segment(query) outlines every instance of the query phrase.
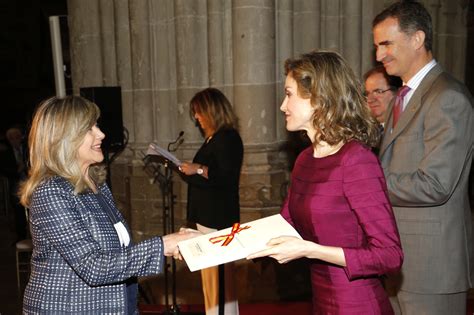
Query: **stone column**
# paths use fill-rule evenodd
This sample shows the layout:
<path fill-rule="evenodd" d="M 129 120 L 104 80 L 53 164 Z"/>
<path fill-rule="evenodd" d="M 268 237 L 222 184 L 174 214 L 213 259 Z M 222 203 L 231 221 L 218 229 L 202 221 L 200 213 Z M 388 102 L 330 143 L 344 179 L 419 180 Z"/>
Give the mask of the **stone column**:
<path fill-rule="evenodd" d="M 129 4 L 128 0 L 114 0 L 114 18 L 115 16 L 114 31 L 116 60 L 116 65 L 117 85 L 121 86 L 122 98 L 122 114 L 124 127 L 129 131 L 129 143 L 135 143 L 134 124 L 133 95 L 132 73 L 131 40 L 129 12 Z"/>
<path fill-rule="evenodd" d="M 232 103 L 233 97 L 233 90 L 231 85 L 233 81 L 232 56 L 232 28 L 231 5 L 231 1 L 213 0 L 209 0 L 207 4 L 208 32 L 208 49 L 209 71 L 209 85 L 221 89 Z"/>
<path fill-rule="evenodd" d="M 286 140 L 287 133 L 286 132 L 284 116 L 279 109 L 285 95 L 284 92 L 284 85 L 286 77 L 284 73 L 284 64 L 285 60 L 293 56 L 294 48 L 296 45 L 294 42 L 300 33 L 294 32 L 294 24 L 304 20 L 303 18 L 295 13 L 295 20 L 293 17 L 293 1 L 289 0 L 280 0 L 276 2 L 277 17 L 276 24 L 276 62 L 275 66 L 276 80 L 276 129 L 277 134 L 276 137 L 279 140 Z"/>
<path fill-rule="evenodd" d="M 355 74 L 357 75 L 361 73 L 362 55 L 361 47 L 362 39 L 362 18 L 361 20 L 362 12 L 362 0 L 354 0 L 350 1 L 346 1 L 342 3 L 342 11 L 343 15 L 341 19 L 342 27 L 342 36 L 343 40 L 341 53 L 349 64 L 350 64 Z"/>
<path fill-rule="evenodd" d="M 117 86 L 117 80 L 116 50 L 115 35 L 115 31 L 114 0 L 99 0 L 100 24 L 101 34 L 100 34 L 102 58 L 102 78 L 104 86 Z"/>
<path fill-rule="evenodd" d="M 452 1 L 440 0 L 438 1 L 430 1 L 426 6 L 432 9 L 433 22 L 435 30 L 434 43 L 434 56 L 443 67 L 460 81 L 464 81 L 465 75 L 465 67 L 467 40 L 467 32 L 466 5 L 462 6 L 462 1 Z"/>
<path fill-rule="evenodd" d="M 190 119 L 189 112 L 189 102 L 192 96 L 199 90 L 209 85 L 208 68 L 209 70 L 208 54 L 207 13 L 206 1 L 197 1 L 177 0 L 174 2 L 176 39 L 176 62 L 177 84 L 177 101 L 178 123 L 187 136 L 186 137 L 187 145 L 194 143 L 196 144 L 190 148 L 193 155 L 197 147 L 197 142 L 202 143 L 202 138 L 199 132 Z"/>
<path fill-rule="evenodd" d="M 150 29 L 149 8 L 151 0 L 130 0 L 129 5 L 131 40 L 131 53 L 132 75 L 133 97 L 134 129 L 133 127 L 134 141 L 133 145 L 135 149 L 144 150 L 153 139 L 154 120 L 154 114 L 153 109 L 154 101 L 152 93 L 152 73 L 153 65 L 151 61 L 150 36 Z"/>
<path fill-rule="evenodd" d="M 256 2 L 248 0 L 235 0 L 233 4 L 233 29 L 234 97 L 237 113 L 241 119 L 242 135 L 247 144 L 258 144 L 274 142 L 276 134 L 274 124 L 274 120 L 276 108 L 275 99 L 275 15 L 274 2 L 269 0 Z"/>
<path fill-rule="evenodd" d="M 360 75 L 361 81 L 363 74 L 374 66 L 376 61 L 375 58 L 375 53 L 373 41 L 372 26 L 372 21 L 375 14 L 379 12 L 375 5 L 373 0 L 362 0 L 361 13 L 360 19 L 362 32 L 361 33 L 361 40 L 360 45 L 352 48 L 361 51 L 361 70 Z M 380 1 L 375 1 L 375 3 L 380 5 Z"/>
<path fill-rule="evenodd" d="M 293 34 L 294 46 L 293 56 L 297 56 L 315 49 L 321 48 L 322 31 L 321 26 L 322 21 L 321 16 L 321 10 L 322 0 L 315 0 L 313 1 L 296 1 L 293 5 L 293 26 L 292 30 Z"/>
<path fill-rule="evenodd" d="M 341 14 L 341 8 L 342 4 L 341 1 L 325 0 L 321 0 L 321 23 L 320 27 L 321 33 L 321 47 L 327 50 L 331 50 L 341 52 L 342 44 L 342 25 L 340 16 Z"/>
<path fill-rule="evenodd" d="M 74 93 L 79 94 L 79 87 L 103 86 L 102 60 L 100 57 L 102 53 L 99 2 L 92 0 L 68 0 L 68 16 L 71 62 L 71 71 L 73 79 L 73 85 Z"/>
<path fill-rule="evenodd" d="M 159 0 L 150 2 L 151 30 L 150 43 L 152 63 L 153 65 L 151 69 L 154 100 L 154 111 L 156 112 L 154 141 L 164 147 L 178 135 L 181 128 L 177 121 L 178 111 L 176 93 L 176 37 L 173 15 L 174 17 L 174 7 L 172 2 L 165 0 Z"/>
<path fill-rule="evenodd" d="M 155 112 L 156 101 L 154 97 L 155 82 L 153 77 L 154 69 L 158 66 L 153 63 L 154 54 L 153 43 L 151 39 L 154 0 L 129 0 L 131 67 L 131 73 L 133 116 L 133 129 L 134 141 L 128 145 L 133 152 L 129 166 L 130 182 L 130 198 L 132 218 L 131 226 L 135 236 L 138 240 L 152 236 L 162 232 L 162 212 L 160 208 L 161 204 L 160 200 L 161 196 L 158 184 L 153 182 L 153 172 L 146 174 L 143 168 L 142 158 L 150 142 L 154 141 L 155 130 L 157 123 Z"/>
<path fill-rule="evenodd" d="M 272 211 L 277 211 L 281 203 L 279 196 L 279 187 L 285 176 L 283 171 L 278 165 L 278 145 L 276 137 L 276 115 L 277 107 L 275 95 L 275 1 L 252 1 L 238 0 L 233 2 L 232 11 L 234 82 L 234 104 L 241 123 L 241 133 L 245 146 L 244 166 L 242 171 L 241 190 L 241 210 L 242 221 L 257 216 L 265 215 L 265 210 Z"/>

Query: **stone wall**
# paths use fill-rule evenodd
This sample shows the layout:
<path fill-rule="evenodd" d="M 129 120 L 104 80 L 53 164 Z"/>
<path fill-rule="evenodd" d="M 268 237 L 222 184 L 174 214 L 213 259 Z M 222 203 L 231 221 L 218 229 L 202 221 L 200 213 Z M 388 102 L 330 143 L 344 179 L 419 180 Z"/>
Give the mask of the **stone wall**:
<path fill-rule="evenodd" d="M 68 0 L 72 76 L 75 94 L 81 87 L 100 86 L 122 86 L 123 125 L 129 132 L 128 146 L 111 166 L 112 188 L 119 207 L 124 213 L 132 227 L 134 241 L 162 233 L 162 198 L 159 184 L 153 181 L 154 174 L 145 169 L 142 159 L 149 143 L 154 142 L 165 147 L 183 130 L 185 141 L 176 153 L 182 160 L 191 160 L 203 140 L 189 116 L 189 101 L 196 92 L 209 86 L 220 88 L 231 101 L 240 119 L 241 132 L 245 149 L 240 191 L 243 222 L 278 212 L 287 187 L 291 162 L 300 144 L 287 142 L 298 137 L 288 137 L 279 107 L 283 97 L 283 63 L 285 59 L 313 49 L 326 49 L 338 51 L 349 61 L 356 74 L 361 75 L 374 64 L 371 24 L 373 16 L 392 1 L 361 0 L 142 0 Z M 425 3 L 433 16 L 435 31 L 435 55 L 444 67 L 463 81 L 464 75 L 466 32 L 466 1 L 426 0 Z M 243 301 L 269 299 L 291 299 L 291 290 L 285 290 L 285 286 L 302 288 L 298 296 L 305 296 L 308 278 L 295 271 L 303 269 L 297 263 L 287 269 L 270 262 L 254 264 L 242 261 L 237 264 Z M 176 195 L 175 216 L 177 226 L 185 225 L 186 185 L 175 173 L 173 189 Z M 159 283 L 160 277 L 142 283 L 157 301 L 163 292 L 152 283 Z M 186 268 L 179 263 L 179 273 L 187 273 Z M 257 285 L 268 287 L 266 291 L 258 291 Z M 256 278 L 261 279 L 257 284 L 247 280 Z M 200 286 L 192 281 L 187 285 Z"/>

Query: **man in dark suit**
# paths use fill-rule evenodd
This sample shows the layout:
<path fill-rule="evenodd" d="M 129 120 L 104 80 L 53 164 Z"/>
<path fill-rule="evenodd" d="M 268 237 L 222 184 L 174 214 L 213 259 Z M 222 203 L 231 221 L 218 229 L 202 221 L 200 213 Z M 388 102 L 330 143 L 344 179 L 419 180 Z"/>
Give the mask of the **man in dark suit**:
<path fill-rule="evenodd" d="M 405 260 L 400 275 L 390 277 L 392 285 L 397 279 L 396 292 L 401 314 L 466 314 L 466 293 L 471 285 L 471 219 L 468 195 L 468 180 L 473 150 L 473 117 L 472 98 L 465 86 L 446 73 L 435 61 L 432 54 L 432 28 L 431 17 L 421 3 L 409 1 L 395 3 L 376 16 L 373 22 L 373 33 L 377 60 L 383 63 L 388 74 L 399 76 L 408 88 L 403 88 L 405 96 L 398 96 L 389 109 L 384 136 L 380 150 L 380 158 L 384 171 L 405 254 Z"/>

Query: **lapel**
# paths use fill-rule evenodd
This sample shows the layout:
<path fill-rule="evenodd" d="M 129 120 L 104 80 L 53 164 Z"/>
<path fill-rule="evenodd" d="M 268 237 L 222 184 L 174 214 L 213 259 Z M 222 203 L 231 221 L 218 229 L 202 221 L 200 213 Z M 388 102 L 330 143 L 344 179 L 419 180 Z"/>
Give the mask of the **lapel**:
<path fill-rule="evenodd" d="M 381 158 L 387 149 L 394 141 L 406 128 L 415 115 L 420 109 L 422 105 L 422 100 L 424 96 L 430 89 L 433 83 L 436 79 L 443 71 L 440 65 L 438 64 L 431 69 L 423 79 L 418 87 L 415 91 L 402 114 L 401 114 L 396 126 L 391 132 L 388 126 L 392 126 L 393 115 L 392 114 L 392 108 L 395 101 L 395 97 L 391 102 L 388 110 L 390 110 L 389 114 L 387 117 L 387 127 L 382 142 L 380 150 L 380 156 Z"/>

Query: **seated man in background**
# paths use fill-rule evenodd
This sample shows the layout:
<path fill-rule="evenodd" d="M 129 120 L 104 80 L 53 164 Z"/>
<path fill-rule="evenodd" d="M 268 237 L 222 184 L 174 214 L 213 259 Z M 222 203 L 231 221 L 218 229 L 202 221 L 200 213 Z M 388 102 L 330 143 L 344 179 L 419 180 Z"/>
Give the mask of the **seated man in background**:
<path fill-rule="evenodd" d="M 26 149 L 24 148 L 23 133 L 21 128 L 15 126 L 6 130 L 5 135 L 6 141 L 1 144 L 0 153 L 0 176 L 4 176 L 8 180 L 9 194 L 9 200 L 11 208 L 13 212 L 14 224 L 16 235 L 16 242 L 27 238 L 27 221 L 24 207 L 20 204 L 17 193 L 19 183 L 26 178 L 27 170 L 25 160 Z"/>
<path fill-rule="evenodd" d="M 391 76 L 387 74 L 382 64 L 373 68 L 364 74 L 365 90 L 364 94 L 366 97 L 368 105 L 374 118 L 383 126 L 385 121 L 386 111 L 390 103 L 396 95 L 397 91 L 402 84 L 400 77 Z"/>

